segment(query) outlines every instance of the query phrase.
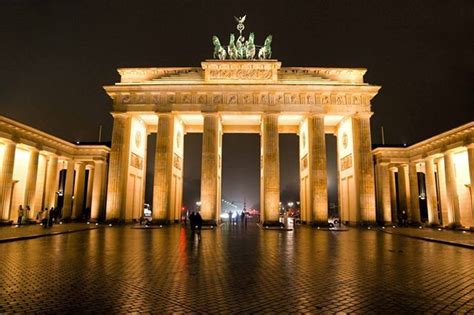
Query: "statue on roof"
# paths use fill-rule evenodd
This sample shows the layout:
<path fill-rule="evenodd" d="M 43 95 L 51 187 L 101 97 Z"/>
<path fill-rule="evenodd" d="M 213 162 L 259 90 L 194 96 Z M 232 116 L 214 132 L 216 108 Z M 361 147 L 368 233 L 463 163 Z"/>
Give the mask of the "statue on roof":
<path fill-rule="evenodd" d="M 217 36 L 213 36 L 212 41 L 214 45 L 214 51 L 213 58 L 221 60 L 229 59 L 234 60 L 238 59 L 255 60 L 258 49 L 258 58 L 261 60 L 266 59 L 270 59 L 272 54 L 271 47 L 272 35 L 267 36 L 265 42 L 264 46 L 256 45 L 255 42 L 255 37 L 254 33 L 250 33 L 248 40 L 246 41 L 242 33 L 245 28 L 244 23 L 246 19 L 246 15 L 239 17 L 234 17 L 237 23 L 237 29 L 240 33 L 236 40 L 234 34 L 230 34 L 229 46 L 222 46 Z"/>

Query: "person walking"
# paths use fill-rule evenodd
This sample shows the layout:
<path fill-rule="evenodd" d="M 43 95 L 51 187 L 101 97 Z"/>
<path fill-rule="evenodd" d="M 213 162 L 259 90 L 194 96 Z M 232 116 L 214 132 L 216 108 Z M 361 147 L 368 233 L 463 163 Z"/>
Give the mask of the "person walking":
<path fill-rule="evenodd" d="M 194 238 L 196 226 L 196 216 L 194 211 L 189 215 L 189 219 L 191 228 L 191 237 Z"/>
<path fill-rule="evenodd" d="M 23 205 L 19 205 L 18 215 L 17 224 L 20 225 L 21 225 L 24 214 L 24 210 L 22 206 Z"/>
<path fill-rule="evenodd" d="M 25 215 L 24 213 L 25 218 L 25 222 L 29 221 L 30 219 L 30 212 L 31 210 L 28 204 L 25 209 Z"/>
<path fill-rule="evenodd" d="M 43 226 L 43 228 L 47 228 L 48 226 L 48 210 L 46 207 L 44 210 L 40 212 L 41 222 Z"/>
<path fill-rule="evenodd" d="M 199 210 L 195 215 L 196 230 L 197 232 L 199 242 L 201 239 L 201 231 L 203 223 L 202 217 L 201 216 L 199 212 Z"/>
<path fill-rule="evenodd" d="M 244 211 L 243 210 L 240 217 L 241 223 L 242 227 L 244 224 L 246 215 Z"/>

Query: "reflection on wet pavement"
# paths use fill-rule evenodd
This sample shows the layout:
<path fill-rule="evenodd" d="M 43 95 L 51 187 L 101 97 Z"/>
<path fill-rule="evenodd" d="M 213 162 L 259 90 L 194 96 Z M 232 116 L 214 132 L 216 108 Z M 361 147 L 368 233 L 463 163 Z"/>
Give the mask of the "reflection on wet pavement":
<path fill-rule="evenodd" d="M 320 231 L 302 227 L 293 232 L 263 231 L 251 223 L 247 228 L 223 226 L 217 230 L 202 231 L 202 241 L 190 238 L 189 231 L 176 226 L 161 229 L 139 230 L 124 226 L 11 243 L 0 244 L 0 312 L 76 312 L 80 311 L 109 312 L 189 312 L 193 311 L 211 313 L 236 312 L 386 312 L 473 312 L 474 275 L 472 265 L 474 254 L 472 250 L 421 241 L 384 233 L 375 230 L 353 229 L 347 232 Z"/>

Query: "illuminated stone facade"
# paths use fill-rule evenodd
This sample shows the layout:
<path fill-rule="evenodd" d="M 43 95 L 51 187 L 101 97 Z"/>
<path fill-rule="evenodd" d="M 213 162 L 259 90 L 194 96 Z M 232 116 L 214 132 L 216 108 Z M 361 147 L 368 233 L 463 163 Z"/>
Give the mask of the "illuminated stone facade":
<path fill-rule="evenodd" d="M 342 220 L 354 223 L 374 223 L 376 217 L 374 179 L 370 134 L 371 100 L 381 88 L 363 82 L 364 69 L 281 67 L 281 63 L 275 60 L 253 61 L 222 61 L 210 60 L 203 62 L 200 68 L 135 68 L 119 69 L 121 82 L 104 87 L 113 102 L 114 123 L 111 149 L 107 203 L 107 219 L 129 222 L 140 217 L 143 203 L 146 157 L 146 134 L 157 132 L 153 197 L 153 218 L 155 222 L 175 222 L 180 218 L 183 178 L 183 136 L 187 133 L 203 133 L 201 185 L 201 214 L 207 223 L 216 224 L 220 217 L 222 149 L 222 134 L 227 133 L 255 133 L 261 135 L 261 218 L 265 225 L 278 222 L 280 197 L 279 152 L 278 134 L 283 133 L 299 134 L 300 141 L 301 205 L 303 221 L 314 224 L 327 224 L 328 216 L 325 133 L 336 134 L 338 141 L 339 187 Z"/>
<path fill-rule="evenodd" d="M 90 209 L 92 220 L 102 220 L 105 216 L 105 194 L 109 148 L 102 145 L 76 145 L 10 119 L 0 116 L 0 218 L 1 223 L 17 222 L 20 204 L 25 210 L 27 206 L 31 209 L 27 214 L 26 221 L 35 221 L 40 209 L 55 207 L 62 207 L 62 218 L 65 220 L 82 218 L 85 209 Z"/>
<path fill-rule="evenodd" d="M 410 223 L 419 224 L 422 220 L 432 226 L 462 227 L 474 227 L 474 205 L 472 187 L 474 180 L 474 121 L 459 127 L 408 147 L 401 148 L 387 147 L 376 148 L 373 152 L 376 161 L 377 197 L 377 221 L 387 224 L 400 223 L 401 220 L 406 220 Z M 402 218 L 405 210 L 406 217 Z M 424 209 L 426 214 L 422 216 Z"/>

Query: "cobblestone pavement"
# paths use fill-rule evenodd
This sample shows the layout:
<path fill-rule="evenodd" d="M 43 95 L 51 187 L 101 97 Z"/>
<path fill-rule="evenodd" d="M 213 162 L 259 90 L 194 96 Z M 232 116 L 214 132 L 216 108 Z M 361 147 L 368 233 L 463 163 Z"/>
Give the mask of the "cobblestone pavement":
<path fill-rule="evenodd" d="M 450 230 L 439 228 L 414 228 L 412 227 L 404 228 L 395 227 L 397 228 L 387 227 L 383 229 L 385 232 L 400 235 L 434 241 L 447 243 L 452 244 L 460 245 L 474 249 L 474 232 L 470 231 L 460 231 Z"/>
<path fill-rule="evenodd" d="M 68 233 L 72 232 L 98 228 L 94 224 L 78 223 L 70 223 L 68 224 L 55 224 L 50 228 L 44 228 L 38 224 L 16 226 L 16 225 L 0 227 L 0 242 L 10 241 L 14 240 L 31 238 L 45 236 L 50 235 L 54 235 L 62 233 Z"/>
<path fill-rule="evenodd" d="M 176 226 L 160 229 L 141 230 L 122 226 L 23 241 L 0 244 L 0 313 L 9 312 L 101 312 L 112 313 L 123 312 L 274 313 L 338 313 L 449 313 L 474 312 L 474 274 L 473 270 L 474 250 L 423 241 L 381 232 L 374 229 L 353 229 L 343 232 L 324 231 L 303 227 L 291 232 L 269 231 L 260 230 L 252 223 L 246 229 L 224 225 L 220 229 L 202 231 L 202 241 L 189 239 L 189 231 Z"/>

